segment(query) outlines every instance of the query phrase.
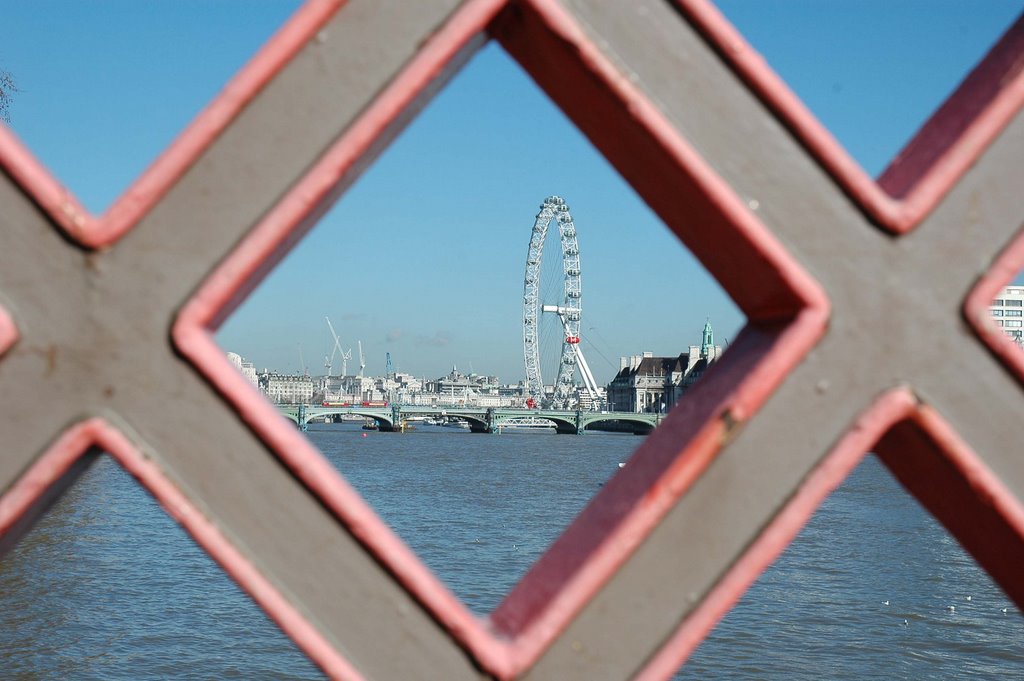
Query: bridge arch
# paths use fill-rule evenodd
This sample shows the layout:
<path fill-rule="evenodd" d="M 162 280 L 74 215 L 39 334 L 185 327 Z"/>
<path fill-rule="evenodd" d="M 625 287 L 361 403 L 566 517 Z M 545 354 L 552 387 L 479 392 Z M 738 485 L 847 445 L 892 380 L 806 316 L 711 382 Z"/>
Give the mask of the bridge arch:
<path fill-rule="evenodd" d="M 551 422 L 559 434 L 572 433 L 576 433 L 578 430 L 575 419 L 570 417 L 552 414 L 533 414 L 528 412 L 525 416 L 541 419 Z M 493 426 L 496 428 L 501 428 L 507 423 L 514 420 L 523 418 L 525 414 L 518 412 L 502 415 L 495 414 L 493 418 Z"/>
<path fill-rule="evenodd" d="M 483 433 L 490 432 L 492 425 L 488 420 L 487 416 L 474 413 L 464 413 L 456 411 L 446 410 L 446 416 L 461 418 L 469 423 L 471 432 L 478 433 Z"/>
<path fill-rule="evenodd" d="M 640 414 L 617 413 L 613 414 L 599 414 L 582 416 L 580 423 L 580 429 L 584 431 L 589 430 L 605 430 L 631 432 L 638 435 L 644 435 L 650 433 L 656 426 L 660 419 L 657 414 Z M 592 426 L 603 424 L 609 425 L 614 423 L 623 424 L 622 428 L 595 428 Z"/>
<path fill-rule="evenodd" d="M 394 428 L 394 419 L 391 411 L 383 410 L 368 410 L 363 407 L 308 407 L 305 412 L 306 423 L 316 418 L 322 418 L 327 416 L 350 415 L 356 415 L 366 419 L 371 419 L 382 429 L 389 430 Z"/>

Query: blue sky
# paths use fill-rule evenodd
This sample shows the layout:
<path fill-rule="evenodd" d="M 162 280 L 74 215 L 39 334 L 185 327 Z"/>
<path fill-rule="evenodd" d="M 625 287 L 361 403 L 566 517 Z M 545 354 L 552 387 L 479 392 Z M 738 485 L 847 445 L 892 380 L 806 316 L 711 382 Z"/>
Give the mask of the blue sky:
<path fill-rule="evenodd" d="M 649 350 L 669 356 L 698 341 L 705 318 L 711 318 L 720 339 L 736 336 L 743 316 L 628 186 L 502 50 L 490 44 L 473 59 L 222 327 L 218 342 L 264 366 L 290 372 L 299 369 L 299 347 L 312 371 L 319 371 L 332 342 L 323 316 L 330 316 L 347 350 L 362 339 L 369 373 L 383 372 L 386 351 L 400 370 L 433 378 L 447 372 L 453 364 L 514 382 L 522 378 L 521 305 L 526 248 L 537 204 L 550 193 L 566 197 L 578 226 L 583 275 L 584 349 L 600 382 L 610 379 L 619 356 Z M 294 2 L 212 0 L 36 2 L 4 2 L 0 37 L 0 66 L 12 73 L 20 87 L 10 111 L 12 129 L 92 211 L 100 212 L 145 168 L 298 5 Z M 868 172 L 876 175 L 1022 9 L 1021 1 L 863 1 L 855 2 L 729 0 L 718 5 Z"/>

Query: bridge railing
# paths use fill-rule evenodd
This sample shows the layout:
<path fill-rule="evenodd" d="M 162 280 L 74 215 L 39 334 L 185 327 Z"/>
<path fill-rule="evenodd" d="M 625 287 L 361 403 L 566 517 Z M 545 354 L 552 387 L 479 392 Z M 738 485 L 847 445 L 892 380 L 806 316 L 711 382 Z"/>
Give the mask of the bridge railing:
<path fill-rule="evenodd" d="M 605 422 L 619 421 L 628 424 L 638 424 L 632 431 L 638 434 L 645 434 L 664 419 L 660 414 L 626 412 L 569 410 L 515 409 L 475 407 L 432 407 L 394 404 L 389 407 L 365 407 L 357 405 L 343 406 L 277 405 L 278 411 L 295 422 L 304 431 L 311 420 L 339 414 L 363 415 L 392 427 L 399 426 L 405 415 L 428 415 L 470 418 L 484 424 L 480 432 L 498 432 L 503 421 L 512 416 L 524 416 L 549 419 L 558 424 L 559 432 L 582 434 L 589 427 Z"/>
<path fill-rule="evenodd" d="M 910 492 L 952 532 L 1018 605 L 1024 605 L 1024 461 L 1018 449 L 1024 360 L 986 321 L 986 298 L 1024 266 L 1024 194 L 1019 187 L 1024 149 L 1024 27 L 1018 22 L 877 183 L 863 173 L 711 5 L 701 0 L 617 2 L 613 0 L 425 0 L 414 5 L 370 0 L 311 0 L 104 216 L 90 216 L 6 130 L 0 130 L 0 352 L 0 491 L 0 545 L 9 546 L 75 477 L 84 454 L 99 447 L 124 464 L 325 672 L 336 678 L 504 678 L 667 678 L 867 451 L 875 450 Z M 488 37 L 498 40 L 566 112 L 738 302 L 750 323 L 739 339 L 486 621 L 473 617 L 355 495 L 332 467 L 233 370 L 213 341 L 212 331 L 392 137 L 434 87 Z M 175 401 L 150 400 L 150 386 L 173 386 Z"/>

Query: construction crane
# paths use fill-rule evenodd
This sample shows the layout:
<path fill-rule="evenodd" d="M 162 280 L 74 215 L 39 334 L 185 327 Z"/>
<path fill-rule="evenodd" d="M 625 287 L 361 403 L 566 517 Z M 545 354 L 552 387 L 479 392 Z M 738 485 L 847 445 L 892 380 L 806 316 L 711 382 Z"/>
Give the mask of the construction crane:
<path fill-rule="evenodd" d="M 330 358 L 325 358 L 325 364 L 329 376 L 335 353 L 340 353 L 342 361 L 342 376 L 347 375 L 347 362 L 352 356 L 352 350 L 351 348 L 346 352 L 342 349 L 339 338 L 329 318 L 325 316 L 326 321 L 333 338 L 334 344 Z"/>
<path fill-rule="evenodd" d="M 361 340 L 357 341 L 358 345 L 359 353 L 359 368 L 358 377 L 362 378 L 364 375 L 365 363 L 365 359 L 361 343 Z"/>
<path fill-rule="evenodd" d="M 304 360 L 301 343 L 298 343 L 298 350 L 302 375 L 308 375 L 308 371 Z"/>

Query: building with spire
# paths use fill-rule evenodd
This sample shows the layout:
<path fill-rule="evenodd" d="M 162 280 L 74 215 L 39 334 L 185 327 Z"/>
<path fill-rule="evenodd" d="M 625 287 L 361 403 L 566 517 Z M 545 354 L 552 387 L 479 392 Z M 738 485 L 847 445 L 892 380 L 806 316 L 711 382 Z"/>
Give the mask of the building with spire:
<path fill-rule="evenodd" d="M 713 329 L 709 320 L 704 324 L 701 345 L 690 345 L 687 351 L 673 357 L 655 357 L 652 352 L 644 352 L 640 355 L 620 358 L 620 371 L 606 388 L 609 410 L 637 412 L 667 412 L 722 354 L 722 347 L 715 344 Z"/>

